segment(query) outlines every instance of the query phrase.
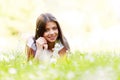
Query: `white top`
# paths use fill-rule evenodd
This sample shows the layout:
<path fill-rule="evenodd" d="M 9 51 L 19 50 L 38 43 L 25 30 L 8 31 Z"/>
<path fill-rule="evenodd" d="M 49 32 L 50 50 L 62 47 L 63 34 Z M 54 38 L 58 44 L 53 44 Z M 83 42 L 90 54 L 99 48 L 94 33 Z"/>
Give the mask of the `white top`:
<path fill-rule="evenodd" d="M 58 41 L 55 43 L 55 47 L 53 48 L 53 52 L 52 52 L 48 50 L 43 50 L 41 54 L 40 55 L 39 60 L 46 62 L 51 62 L 49 63 L 53 62 L 56 62 L 58 60 L 56 59 L 60 57 L 58 53 L 64 46 L 63 45 L 60 41 Z M 36 52 L 36 48 L 37 49 L 34 42 L 33 38 L 29 38 L 27 44 L 27 46 L 31 48 Z"/>

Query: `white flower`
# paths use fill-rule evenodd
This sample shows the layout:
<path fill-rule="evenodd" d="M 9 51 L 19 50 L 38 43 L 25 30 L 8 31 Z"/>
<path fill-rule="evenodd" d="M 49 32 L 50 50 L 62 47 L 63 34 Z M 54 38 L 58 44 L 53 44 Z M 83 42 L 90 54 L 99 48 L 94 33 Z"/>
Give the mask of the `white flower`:
<path fill-rule="evenodd" d="M 18 71 L 14 68 L 10 68 L 8 72 L 11 74 L 16 74 L 17 72 Z"/>
<path fill-rule="evenodd" d="M 89 62 L 94 62 L 94 58 L 90 55 L 86 55 L 85 58 L 85 59 L 91 61 Z"/>
<path fill-rule="evenodd" d="M 29 74 L 29 78 L 31 79 L 35 79 L 35 76 L 33 74 Z"/>
<path fill-rule="evenodd" d="M 75 77 L 75 76 L 74 72 L 70 71 L 67 75 L 67 79 L 69 80 Z"/>
<path fill-rule="evenodd" d="M 32 65 L 33 64 L 32 61 L 29 61 L 29 65 Z"/>
<path fill-rule="evenodd" d="M 39 68 L 44 70 L 48 67 L 40 64 L 38 67 Z"/>
<path fill-rule="evenodd" d="M 10 60 L 16 59 L 15 58 L 15 56 L 11 55 L 9 56 Z"/>
<path fill-rule="evenodd" d="M 57 61 L 57 59 L 55 58 L 51 58 L 50 61 L 50 63 L 56 63 Z"/>

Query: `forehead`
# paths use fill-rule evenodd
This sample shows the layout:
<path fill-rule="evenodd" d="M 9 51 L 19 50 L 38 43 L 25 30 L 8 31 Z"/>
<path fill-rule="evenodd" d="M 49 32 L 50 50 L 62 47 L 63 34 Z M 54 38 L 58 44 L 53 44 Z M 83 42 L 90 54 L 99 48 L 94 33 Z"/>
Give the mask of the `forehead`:
<path fill-rule="evenodd" d="M 57 27 L 57 26 L 56 22 L 50 21 L 46 23 L 46 28 L 53 27 Z"/>

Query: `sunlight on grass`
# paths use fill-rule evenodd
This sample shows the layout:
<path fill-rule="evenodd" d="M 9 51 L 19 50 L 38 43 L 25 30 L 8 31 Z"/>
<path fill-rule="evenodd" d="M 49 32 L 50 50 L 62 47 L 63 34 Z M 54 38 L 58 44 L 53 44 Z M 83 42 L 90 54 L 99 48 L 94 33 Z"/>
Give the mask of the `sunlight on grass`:
<path fill-rule="evenodd" d="M 93 55 L 86 53 L 81 53 L 77 51 L 75 53 L 69 54 L 69 55 L 66 59 L 62 60 L 59 60 L 55 63 L 50 63 L 52 64 L 46 63 L 37 63 L 33 60 L 26 62 L 26 57 L 25 57 L 23 52 L 17 52 L 15 51 L 8 54 L 9 53 L 7 53 L 2 56 L 5 56 L 6 56 L 8 60 L 6 61 L 5 57 L 4 58 L 3 60 L 0 60 L 0 79 L 3 80 L 7 80 L 9 76 L 9 79 L 12 80 L 23 80 L 23 79 L 27 80 L 31 80 L 35 79 L 36 80 L 40 79 L 49 80 L 49 79 L 56 80 L 89 80 L 87 79 L 93 80 L 97 80 L 95 79 L 102 80 L 119 80 L 120 76 L 119 78 L 120 73 L 119 75 L 120 64 L 119 66 L 120 59 L 119 59 L 120 57 L 115 55 L 113 57 L 111 53 L 106 53 L 110 55 L 100 54 L 91 54 Z M 13 57 L 15 58 L 11 58 L 11 55 L 15 56 Z"/>

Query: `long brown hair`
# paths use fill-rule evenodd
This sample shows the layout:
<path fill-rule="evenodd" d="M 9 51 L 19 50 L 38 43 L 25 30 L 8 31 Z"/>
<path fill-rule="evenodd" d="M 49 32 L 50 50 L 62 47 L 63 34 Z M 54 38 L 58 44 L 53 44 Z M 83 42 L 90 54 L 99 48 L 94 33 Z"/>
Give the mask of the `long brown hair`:
<path fill-rule="evenodd" d="M 43 37 L 43 35 L 45 31 L 45 29 L 46 23 L 51 21 L 56 23 L 58 28 L 58 33 L 59 31 L 58 36 L 57 40 L 60 40 L 62 44 L 63 44 L 66 49 L 69 49 L 69 47 L 68 43 L 66 39 L 63 35 L 61 28 L 57 20 L 53 15 L 49 13 L 44 13 L 46 14 L 42 14 L 37 18 L 36 25 L 35 38 L 36 41 L 39 37 Z"/>
<path fill-rule="evenodd" d="M 70 49 L 69 45 L 66 39 L 63 35 L 62 31 L 58 22 L 54 16 L 52 14 L 48 13 L 43 13 L 45 14 L 41 14 L 40 17 L 39 15 L 36 21 L 36 25 L 35 36 L 33 38 L 34 42 L 32 46 L 36 46 L 36 44 L 35 44 L 37 39 L 40 37 L 43 37 L 43 35 L 45 31 L 46 23 L 50 21 L 55 22 L 57 24 L 58 30 L 58 36 L 57 40 L 60 40 L 63 45 L 65 50 L 70 50 Z M 36 51 L 30 47 L 26 46 L 28 47 L 26 47 L 28 60 L 29 61 L 31 57 L 32 59 L 35 55 L 35 53 Z"/>

